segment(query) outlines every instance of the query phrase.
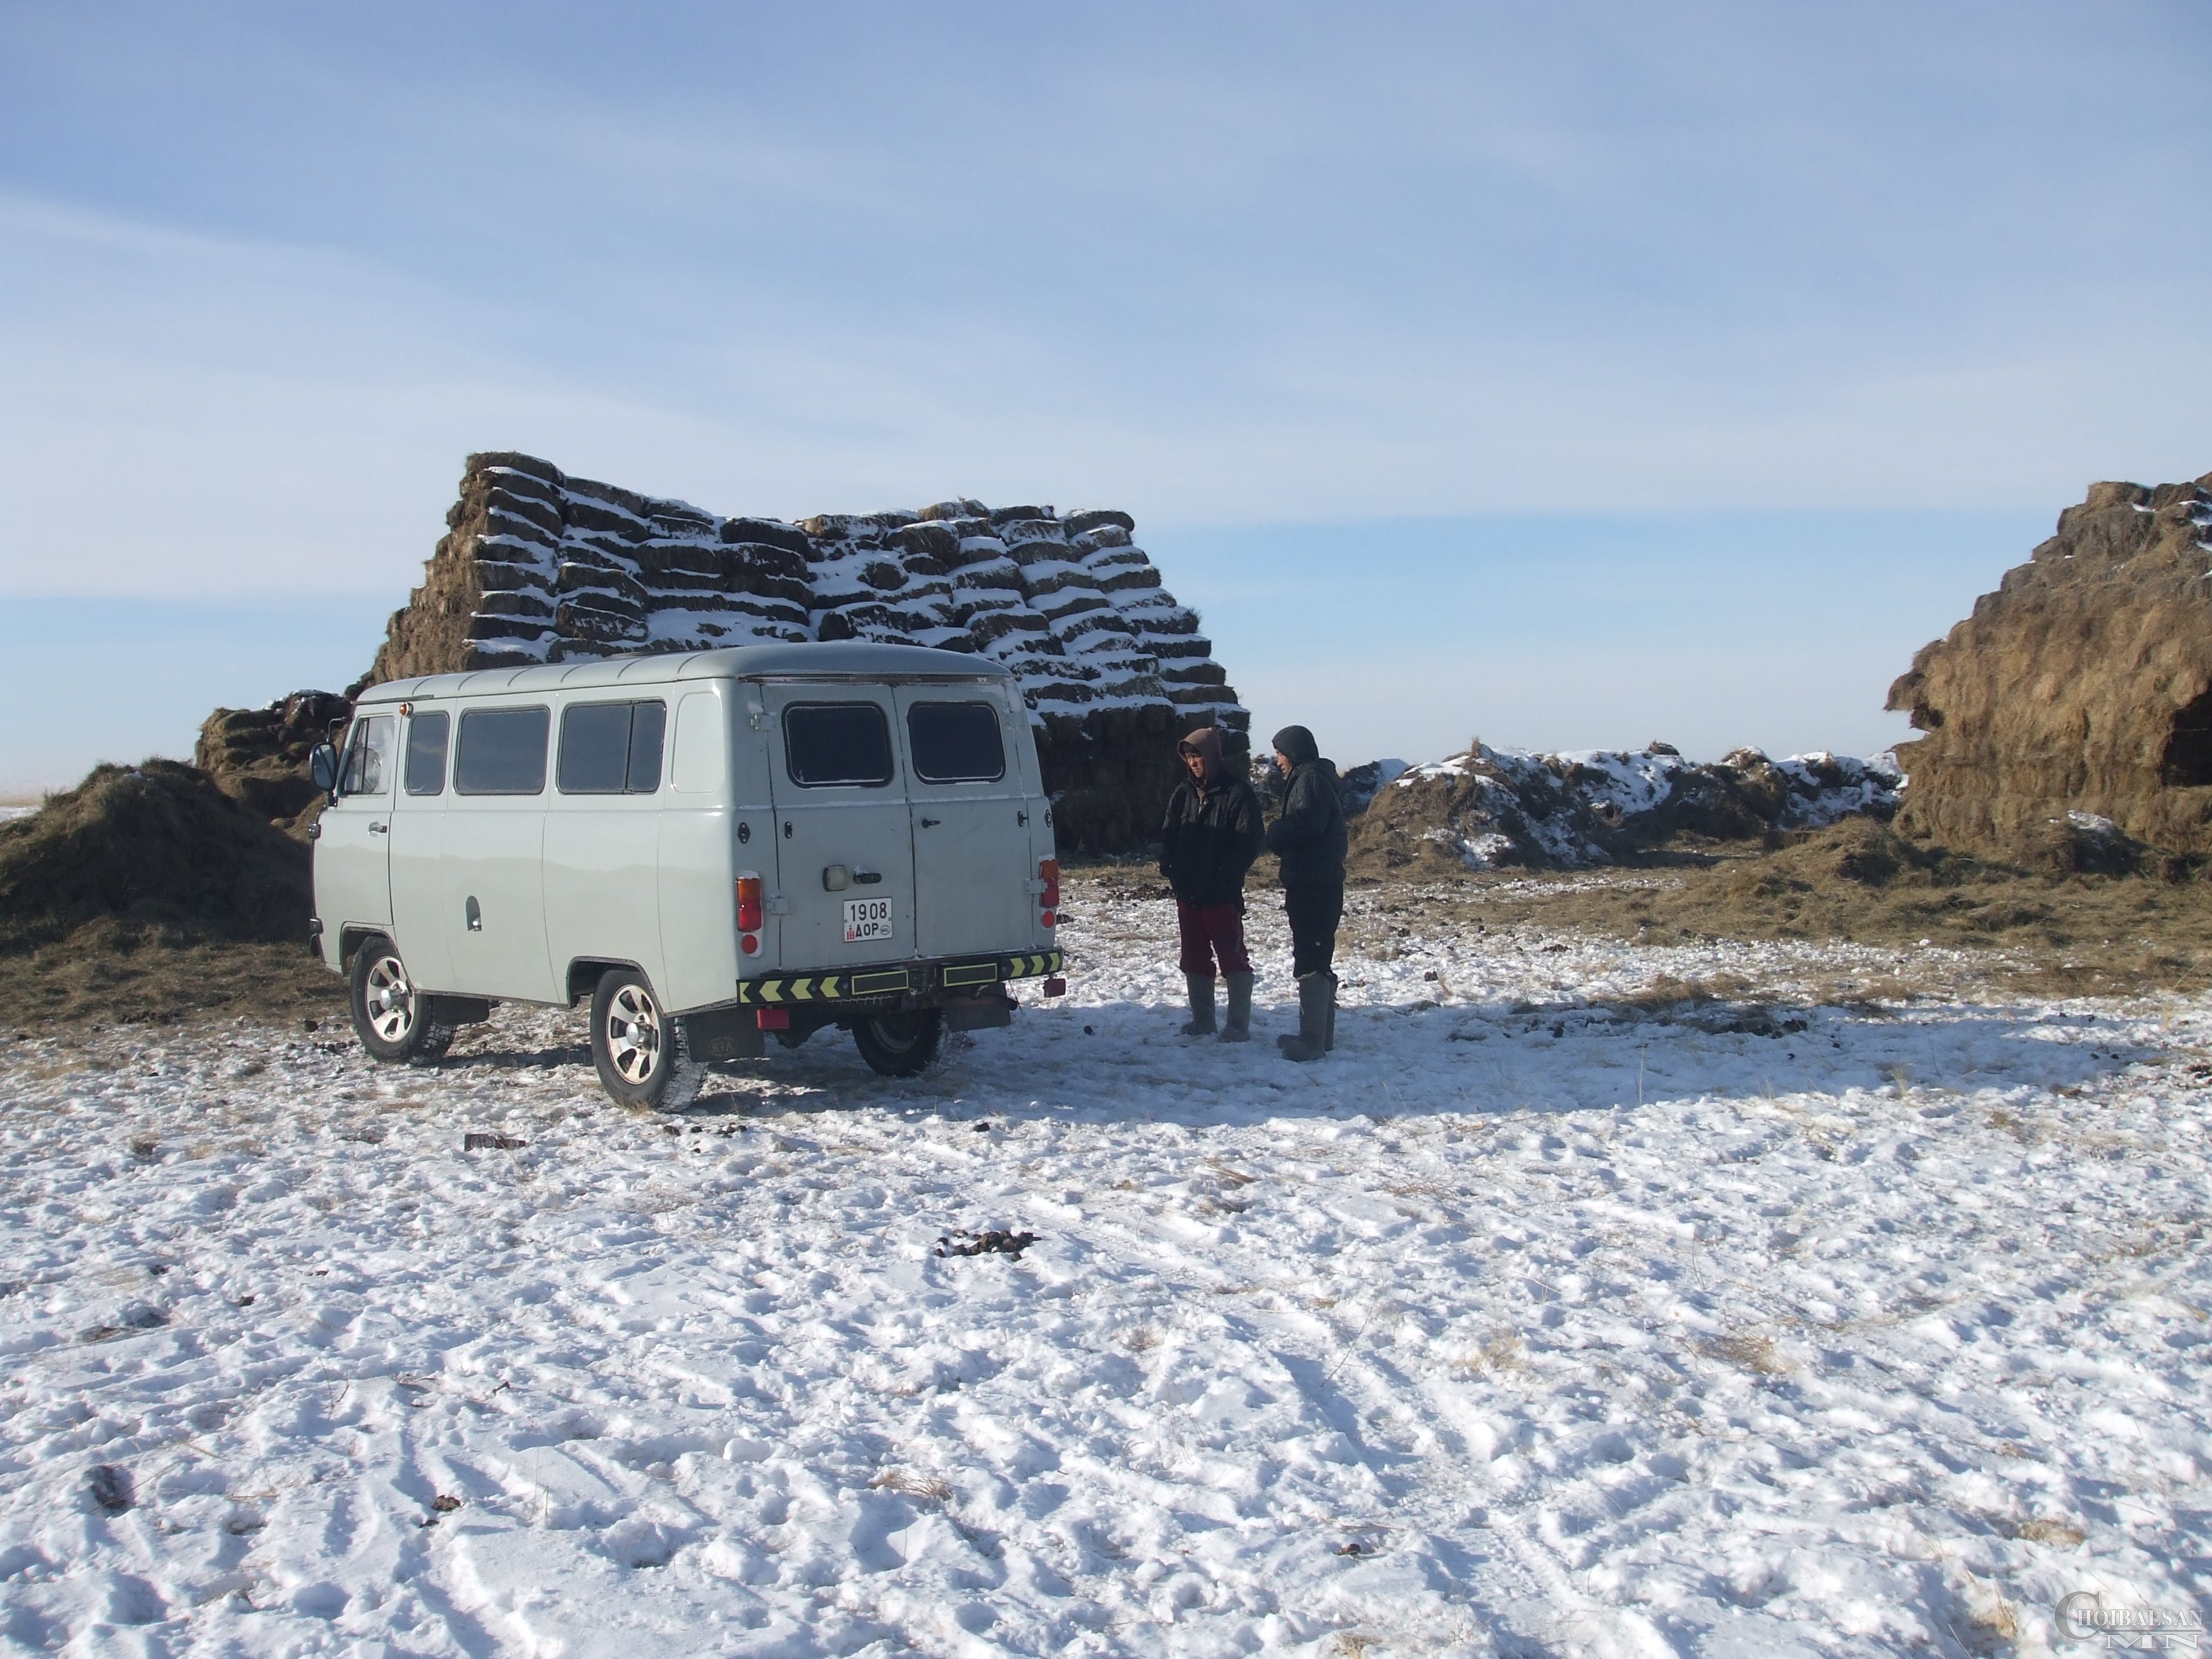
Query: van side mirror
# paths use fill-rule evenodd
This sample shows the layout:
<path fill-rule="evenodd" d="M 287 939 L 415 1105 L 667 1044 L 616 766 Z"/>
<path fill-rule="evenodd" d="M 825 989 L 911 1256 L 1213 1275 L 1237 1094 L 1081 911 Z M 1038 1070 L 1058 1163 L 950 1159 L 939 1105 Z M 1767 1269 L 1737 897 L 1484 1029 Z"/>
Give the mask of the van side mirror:
<path fill-rule="evenodd" d="M 334 800 L 338 775 L 338 762 L 335 748 L 328 743 L 316 744 L 311 752 L 309 761 L 310 777 L 315 787 Z"/>

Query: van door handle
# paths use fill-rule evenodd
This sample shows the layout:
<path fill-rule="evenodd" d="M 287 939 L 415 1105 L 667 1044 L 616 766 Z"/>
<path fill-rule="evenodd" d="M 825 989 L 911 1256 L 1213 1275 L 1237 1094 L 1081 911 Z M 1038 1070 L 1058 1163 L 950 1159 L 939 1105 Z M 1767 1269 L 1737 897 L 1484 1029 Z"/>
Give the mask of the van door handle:
<path fill-rule="evenodd" d="M 385 823 L 372 821 L 368 826 L 368 832 L 372 834 L 383 834 L 387 833 L 387 827 Z"/>
<path fill-rule="evenodd" d="M 880 884 L 884 878 L 880 872 L 855 868 L 852 872 L 852 879 L 855 884 L 866 885 Z"/>
<path fill-rule="evenodd" d="M 924 817 L 920 819 L 920 825 L 924 828 L 935 827 L 939 824 L 940 820 L 933 817 Z"/>

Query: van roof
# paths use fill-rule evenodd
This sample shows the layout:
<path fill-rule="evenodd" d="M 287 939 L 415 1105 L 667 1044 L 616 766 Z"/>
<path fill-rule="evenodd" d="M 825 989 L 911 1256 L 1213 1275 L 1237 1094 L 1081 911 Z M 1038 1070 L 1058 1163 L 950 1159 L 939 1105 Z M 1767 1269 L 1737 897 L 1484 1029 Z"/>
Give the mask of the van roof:
<path fill-rule="evenodd" d="M 857 641 L 775 642 L 688 653 L 634 653 L 583 661 L 485 669 L 389 681 L 363 690 L 356 701 L 362 704 L 469 694 L 539 691 L 714 678 L 847 677 L 862 679 L 935 678 L 1005 679 L 1012 677 L 1005 665 L 970 653 L 896 644 Z"/>

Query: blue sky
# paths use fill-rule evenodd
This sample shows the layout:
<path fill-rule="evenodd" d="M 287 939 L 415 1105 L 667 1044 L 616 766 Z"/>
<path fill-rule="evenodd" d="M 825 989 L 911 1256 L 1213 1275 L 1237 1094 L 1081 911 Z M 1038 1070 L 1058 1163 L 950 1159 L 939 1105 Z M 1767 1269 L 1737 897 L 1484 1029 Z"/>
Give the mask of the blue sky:
<path fill-rule="evenodd" d="M 1345 759 L 1493 743 L 1873 749 L 1903 734 L 1879 707 L 1886 684 L 2099 477 L 2185 478 L 2212 466 L 2191 349 L 2204 313 L 2212 13 L 2197 4 L 866 6 L 76 5 L 0 3 L 0 689 L 51 712 L 0 743 L 0 788 L 64 781 L 98 756 L 182 750 L 203 711 L 356 674 L 435 538 L 465 452 L 501 447 L 716 509 L 797 515 L 972 495 L 1127 507 L 1179 593 L 1200 605 L 1262 729 L 1302 717 Z"/>

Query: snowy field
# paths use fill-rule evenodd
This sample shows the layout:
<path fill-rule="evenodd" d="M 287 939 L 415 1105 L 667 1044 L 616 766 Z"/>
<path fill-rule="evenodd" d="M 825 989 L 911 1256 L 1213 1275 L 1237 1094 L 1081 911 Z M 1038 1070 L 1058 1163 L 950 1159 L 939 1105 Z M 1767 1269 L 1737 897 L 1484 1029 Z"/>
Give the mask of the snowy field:
<path fill-rule="evenodd" d="M 1072 997 L 974 1038 L 918 1083 L 877 1079 L 836 1033 L 722 1076 L 680 1121 L 623 1113 L 599 1097 L 574 1017 L 520 1011 L 467 1032 L 441 1070 L 379 1069 L 342 1033 L 254 1027 L 72 1036 L 0 1030 L 0 1632 L 20 1650 L 157 1655 L 1717 1655 L 2100 1653 L 2118 1644 L 2062 1643 L 2052 1609 L 2070 1591 L 2185 1619 L 2212 1585 L 2212 1275 L 2205 1266 L 2212 1002 L 1820 1004 L 1813 988 L 1911 968 L 1889 951 L 1750 945 L 1645 949 L 1515 930 L 1434 937 L 1408 912 L 1393 944 L 1348 960 L 1339 1053 L 1310 1068 L 1277 1058 L 1289 994 L 1279 923 L 1254 906 L 1267 957 L 1261 1039 L 1244 1048 L 1177 1039 L 1169 908 L 1073 886 Z M 1656 981 L 1731 973 L 1780 1000 L 1668 1011 L 1631 1000 Z M 1022 1255 L 932 1254 L 957 1228 L 1036 1233 Z M 465 1152 L 467 1131 L 523 1144 Z"/>

